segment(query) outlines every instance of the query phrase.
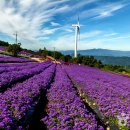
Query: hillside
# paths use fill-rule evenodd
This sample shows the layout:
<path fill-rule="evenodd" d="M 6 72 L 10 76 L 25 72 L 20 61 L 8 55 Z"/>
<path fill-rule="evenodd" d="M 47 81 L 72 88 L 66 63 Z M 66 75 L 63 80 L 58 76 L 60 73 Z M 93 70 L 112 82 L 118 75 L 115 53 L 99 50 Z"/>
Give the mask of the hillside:
<path fill-rule="evenodd" d="M 0 84 L 1 82 L 0 92 L 1 96 L 0 101 L 0 129 L 3 130 L 52 130 L 78 130 L 77 128 L 84 130 L 128 130 L 129 121 L 127 126 L 118 125 L 118 117 L 122 115 L 122 110 L 126 116 L 130 116 L 129 107 L 129 96 L 130 86 L 129 88 L 130 81 L 130 77 L 122 75 L 104 71 L 99 69 L 81 65 L 72 64 L 68 65 L 63 64 L 59 64 L 49 61 L 40 63 L 25 63 L 21 62 L 20 64 L 0 64 L 0 77 L 1 75 Z M 117 122 L 111 122 L 112 119 L 117 121 Z M 115 118 L 111 118 L 112 114 Z M 121 111 L 118 115 L 116 113 Z M 90 127 L 91 129 L 87 129 Z"/>
<path fill-rule="evenodd" d="M 96 59 L 101 61 L 103 64 L 116 65 L 130 65 L 130 57 L 120 57 L 106 56 L 95 56 Z"/>

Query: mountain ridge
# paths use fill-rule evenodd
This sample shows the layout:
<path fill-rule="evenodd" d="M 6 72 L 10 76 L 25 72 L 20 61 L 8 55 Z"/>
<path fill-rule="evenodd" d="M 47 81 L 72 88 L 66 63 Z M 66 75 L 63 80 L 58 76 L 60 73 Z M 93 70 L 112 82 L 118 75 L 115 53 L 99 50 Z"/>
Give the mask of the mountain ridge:
<path fill-rule="evenodd" d="M 78 50 L 78 54 L 85 55 L 100 56 L 107 56 L 122 57 L 130 57 L 130 51 L 126 51 L 116 50 L 102 49 L 90 49 L 86 50 Z M 61 53 L 65 55 L 69 55 L 73 56 L 74 52 L 74 50 L 68 50 L 64 51 L 60 51 Z"/>

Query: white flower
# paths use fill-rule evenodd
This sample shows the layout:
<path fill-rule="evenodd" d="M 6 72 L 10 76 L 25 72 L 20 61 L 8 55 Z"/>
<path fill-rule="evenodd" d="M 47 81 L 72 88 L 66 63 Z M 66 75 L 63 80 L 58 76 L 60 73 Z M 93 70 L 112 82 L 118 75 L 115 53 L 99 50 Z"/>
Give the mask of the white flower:
<path fill-rule="evenodd" d="M 129 116 L 127 114 L 123 113 L 122 112 L 120 116 L 117 116 L 118 120 L 118 125 L 121 126 L 126 126 L 127 125 L 127 121 L 129 118 Z"/>

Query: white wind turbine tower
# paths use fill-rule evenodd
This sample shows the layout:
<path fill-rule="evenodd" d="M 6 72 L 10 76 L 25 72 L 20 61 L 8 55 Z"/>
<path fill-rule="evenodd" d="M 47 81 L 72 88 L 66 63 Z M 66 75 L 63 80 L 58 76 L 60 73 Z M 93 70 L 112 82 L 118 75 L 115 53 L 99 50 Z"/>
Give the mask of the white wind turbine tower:
<path fill-rule="evenodd" d="M 74 57 L 77 58 L 77 44 L 79 40 L 80 34 L 80 29 L 79 18 L 78 16 L 77 24 L 72 24 L 72 27 L 76 28 L 75 29 L 75 44 Z"/>

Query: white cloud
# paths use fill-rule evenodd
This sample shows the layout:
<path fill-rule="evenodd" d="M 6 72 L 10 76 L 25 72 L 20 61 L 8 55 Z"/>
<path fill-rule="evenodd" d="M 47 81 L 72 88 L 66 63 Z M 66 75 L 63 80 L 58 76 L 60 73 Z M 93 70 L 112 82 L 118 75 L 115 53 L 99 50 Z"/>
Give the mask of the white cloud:
<path fill-rule="evenodd" d="M 61 28 L 55 28 L 51 29 L 49 28 L 45 28 L 41 31 L 43 35 L 47 35 L 52 34 Z"/>
<path fill-rule="evenodd" d="M 118 33 L 113 33 L 115 32 L 112 33 L 104 34 L 105 37 L 109 37 L 118 35 Z"/>
<path fill-rule="evenodd" d="M 100 0 L 83 0 L 72 5 L 68 4 L 72 1 L 70 0 L 17 0 L 1 0 L 0 3 L 0 33 L 6 34 L 14 38 L 16 37 L 13 35 L 17 30 L 18 34 L 18 38 L 21 42 L 26 43 L 22 46 L 32 49 L 36 49 L 41 48 L 40 46 L 56 47 L 58 49 L 73 49 L 74 45 L 74 30 L 71 26 L 71 23 L 67 23 L 69 22 L 64 18 L 68 16 L 63 14 L 74 12 L 75 9 L 81 8 L 91 3 L 93 3 L 98 1 Z M 121 9 L 127 5 L 122 2 L 117 2 L 113 3 L 108 3 L 105 5 L 99 6 L 95 8 L 89 9 L 87 9 L 82 12 L 80 12 L 80 18 L 88 17 L 96 19 L 98 19 L 111 16 L 117 11 Z M 103 33 L 105 32 L 98 30 L 93 31 L 84 33 L 81 33 L 80 39 L 81 39 L 79 48 L 87 48 L 90 46 L 97 46 L 101 44 L 101 41 L 98 37 L 98 40 L 93 40 L 96 36 L 104 35 L 104 37 L 107 37 L 116 36 L 116 34 L 106 34 L 106 36 Z M 55 17 L 58 13 L 60 19 L 62 16 L 63 24 L 62 26 L 61 19 L 58 21 Z M 115 37 L 116 39 L 120 39 L 122 37 Z M 53 35 L 54 33 L 55 37 L 49 37 Z M 60 37 L 57 37 L 59 33 L 60 33 Z M 71 18 L 76 17 L 72 15 Z M 71 19 L 69 16 L 68 19 Z M 51 25 L 52 26 L 47 26 L 47 25 Z"/>
<path fill-rule="evenodd" d="M 32 41 L 38 42 L 37 39 L 40 35 L 41 36 L 45 37 L 45 35 L 54 33 L 57 29 L 57 28 L 52 29 L 48 27 L 46 29 L 44 24 L 52 20 L 54 15 L 55 15 L 58 13 L 62 13 L 70 6 L 65 5 L 59 6 L 60 4 L 65 2 L 65 0 L 62 1 L 58 0 L 57 1 L 43 0 L 20 0 L 21 1 L 13 0 L 7 1 L 1 0 L 0 9 L 0 31 L 1 33 L 5 33 L 13 37 L 13 33 L 17 31 L 18 32 L 19 40 L 24 39 Z M 56 26 L 56 23 L 52 22 L 53 26 L 55 24 Z M 57 24 L 58 26 L 58 23 Z"/>
<path fill-rule="evenodd" d="M 49 41 L 47 44 L 50 48 L 56 47 L 56 50 L 64 50 L 64 49 L 68 50 L 73 48 L 74 44 L 74 36 L 72 35 L 63 35 L 54 40 Z"/>
<path fill-rule="evenodd" d="M 119 34 L 112 32 L 114 33 L 108 33 L 104 31 L 98 30 L 94 30 L 96 31 L 86 32 L 81 34 L 81 38 L 79 39 L 83 39 L 78 42 L 78 50 L 82 50 L 96 48 L 113 49 L 111 48 L 116 49 L 117 49 L 121 50 L 127 47 L 123 46 L 125 47 L 122 46 L 125 45 L 121 43 L 123 43 L 122 39 L 127 40 L 125 39 L 130 39 L 130 35 L 127 35 L 119 36 Z M 73 50 L 74 48 L 74 39 L 75 34 L 73 33 L 66 35 L 62 35 L 54 40 L 49 41 L 47 44 L 50 48 L 48 49 L 53 49 L 51 48 L 56 47 L 56 50 Z M 127 49 L 128 51 L 128 46 Z"/>
<path fill-rule="evenodd" d="M 94 8 L 88 10 L 84 10 L 84 11 L 80 13 L 80 18 L 84 18 L 89 17 L 96 20 L 97 19 L 101 19 L 107 17 L 113 16 L 115 12 L 125 7 L 126 5 L 127 7 L 127 4 L 122 2 L 116 2 L 112 3 L 109 3 L 103 4 Z"/>
<path fill-rule="evenodd" d="M 47 43 L 50 48 L 51 46 L 51 48 L 55 46 L 57 50 L 64 50 L 64 49 L 68 50 L 72 49 L 72 50 L 74 49 L 74 45 L 75 33 L 70 33 L 72 34 L 67 35 L 69 34 L 65 35 L 62 35 L 56 39 L 48 42 L 49 43 Z M 88 38 L 93 38 L 103 33 L 103 32 L 99 30 L 95 30 L 95 31 L 84 33 L 81 34 L 81 39 L 83 40 L 79 41 L 78 46 L 79 49 L 87 49 L 89 45 L 90 47 L 91 45 L 91 47 L 96 45 L 100 43 L 96 41 L 97 42 L 90 42 L 91 40 L 89 39 L 88 41 Z"/>
<path fill-rule="evenodd" d="M 124 39 L 130 39 L 130 35 L 125 35 L 121 36 L 118 36 L 110 38 L 105 38 L 101 40 L 105 41 L 113 40 Z"/>
<path fill-rule="evenodd" d="M 92 38 L 98 36 L 104 32 L 100 30 L 96 30 L 94 31 L 88 32 L 81 34 L 80 38 L 83 40 L 86 40 L 88 38 Z"/>
<path fill-rule="evenodd" d="M 103 43 L 101 40 L 94 40 L 90 41 L 85 41 L 79 44 L 81 45 L 79 46 L 80 48 L 80 50 L 90 49 L 95 48 L 103 47 L 104 44 Z"/>
<path fill-rule="evenodd" d="M 72 7 L 68 10 L 76 10 L 78 14 L 79 13 L 80 15 L 80 9 L 87 5 L 88 5 L 95 2 L 100 1 L 98 0 L 82 0 L 79 2 L 76 1 L 76 0 L 72 1 L 74 2 L 74 6 L 70 6 Z"/>
<path fill-rule="evenodd" d="M 60 26 L 60 24 L 55 22 L 51 22 L 51 25 L 54 26 Z"/>
<path fill-rule="evenodd" d="M 63 30 L 70 33 L 74 32 L 72 29 L 68 28 L 64 28 L 61 30 Z"/>
<path fill-rule="evenodd" d="M 113 15 L 113 13 L 121 9 L 127 5 L 123 3 L 111 3 L 113 4 L 109 4 L 101 8 L 98 8 L 97 11 L 99 14 L 96 15 L 98 16 L 95 16 L 95 19 L 98 19 L 111 16 Z"/>
<path fill-rule="evenodd" d="M 31 4 L 32 6 L 32 4 L 34 0 L 20 0 L 20 4 L 23 9 L 25 9 L 29 7 Z"/>

